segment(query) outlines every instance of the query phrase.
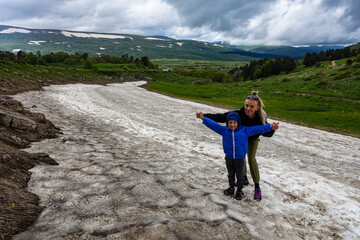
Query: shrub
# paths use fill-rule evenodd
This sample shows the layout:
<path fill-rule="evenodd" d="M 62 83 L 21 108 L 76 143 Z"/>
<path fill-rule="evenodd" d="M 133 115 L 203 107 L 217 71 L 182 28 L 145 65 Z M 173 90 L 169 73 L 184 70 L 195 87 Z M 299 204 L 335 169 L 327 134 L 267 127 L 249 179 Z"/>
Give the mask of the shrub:
<path fill-rule="evenodd" d="M 84 64 L 84 69 L 93 69 L 93 64 L 91 63 L 92 62 L 87 59 Z"/>
<path fill-rule="evenodd" d="M 346 65 L 349 66 L 354 62 L 350 59 L 349 58 L 346 62 Z"/>
<path fill-rule="evenodd" d="M 360 54 L 358 54 L 355 59 L 354 61 L 356 62 L 360 62 Z"/>

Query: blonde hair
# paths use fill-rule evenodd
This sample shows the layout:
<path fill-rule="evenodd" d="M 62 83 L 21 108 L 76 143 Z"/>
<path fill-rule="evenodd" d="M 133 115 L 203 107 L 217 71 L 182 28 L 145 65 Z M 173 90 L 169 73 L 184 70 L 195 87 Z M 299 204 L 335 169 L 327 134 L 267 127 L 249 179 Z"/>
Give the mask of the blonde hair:
<path fill-rule="evenodd" d="M 258 96 L 258 91 L 252 91 L 251 94 L 252 97 L 255 97 L 251 99 L 257 101 L 259 106 L 259 110 L 256 113 L 259 117 L 263 125 L 264 123 L 265 125 L 267 117 L 266 112 L 262 109 L 266 106 L 263 103 L 262 99 Z"/>

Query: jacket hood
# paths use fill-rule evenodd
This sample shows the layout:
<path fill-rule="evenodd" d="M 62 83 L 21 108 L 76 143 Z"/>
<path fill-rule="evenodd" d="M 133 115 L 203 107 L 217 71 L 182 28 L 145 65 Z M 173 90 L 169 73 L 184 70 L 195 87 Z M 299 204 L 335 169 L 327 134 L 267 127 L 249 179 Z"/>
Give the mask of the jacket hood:
<path fill-rule="evenodd" d="M 231 120 L 235 120 L 238 124 L 238 128 L 241 124 L 241 119 L 238 113 L 236 112 L 231 112 L 227 115 L 226 120 L 226 126 L 228 126 L 228 121 Z"/>

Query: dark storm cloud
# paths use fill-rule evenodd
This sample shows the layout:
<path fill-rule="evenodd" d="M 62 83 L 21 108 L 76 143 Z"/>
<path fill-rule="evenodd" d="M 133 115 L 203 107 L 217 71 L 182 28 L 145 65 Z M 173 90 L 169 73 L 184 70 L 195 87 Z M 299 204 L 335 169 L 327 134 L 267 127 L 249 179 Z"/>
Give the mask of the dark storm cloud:
<path fill-rule="evenodd" d="M 273 0 L 269 1 L 253 0 L 255 1 L 237 0 L 224 1 L 218 0 L 209 1 L 203 0 L 194 1 L 188 0 L 183 1 L 171 0 L 165 0 L 174 7 L 179 14 L 183 27 L 194 28 L 207 27 L 209 32 L 216 32 L 220 38 L 226 38 L 233 42 L 245 44 L 249 42 L 253 42 L 269 44 L 284 44 L 349 43 L 359 41 L 360 11 L 360 0 L 346 0 L 342 1 L 334 0 L 306 0 L 302 1 L 296 0 Z"/>
<path fill-rule="evenodd" d="M 275 0 L 267 1 L 255 0 L 251 1 L 245 0 L 228 0 L 230 1 L 216 0 L 209 1 L 207 0 L 200 0 L 196 1 L 188 0 L 183 1 L 171 0 L 164 0 L 176 8 L 179 14 L 182 23 L 189 27 L 200 27 L 204 25 L 210 26 L 213 30 L 220 31 L 230 31 L 236 25 L 244 26 L 248 24 L 248 20 L 258 13 L 265 11 L 268 6 L 272 4 Z"/>
<path fill-rule="evenodd" d="M 53 8 L 53 6 L 59 4 L 55 1 L 46 1 L 45 5 L 44 2 L 29 1 L 23 0 L 16 1 L 2 0 L 0 3 L 1 8 L 0 21 L 7 21 L 15 19 L 25 19 L 29 17 L 30 16 L 44 16 L 50 13 L 49 12 L 48 10 Z"/>
<path fill-rule="evenodd" d="M 36 28 L 62 29 L 80 31 L 90 31 L 114 33 L 127 33 L 145 35 L 162 35 L 182 39 L 195 39 L 209 41 L 228 41 L 235 44 L 288 44 L 292 45 L 311 44 L 339 44 L 360 42 L 360 0 L 354 0 L 252 0 L 182 0 L 105 0 L 101 1 L 93 0 L 50 0 L 46 1 L 32 0 L 0 0 L 0 24 Z"/>

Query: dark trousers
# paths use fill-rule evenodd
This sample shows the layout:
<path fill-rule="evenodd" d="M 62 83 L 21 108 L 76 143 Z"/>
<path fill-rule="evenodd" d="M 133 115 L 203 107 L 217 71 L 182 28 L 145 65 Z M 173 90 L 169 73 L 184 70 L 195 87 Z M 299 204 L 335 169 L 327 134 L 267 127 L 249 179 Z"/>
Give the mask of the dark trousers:
<path fill-rule="evenodd" d="M 238 159 L 234 159 L 227 157 L 225 157 L 227 170 L 228 172 L 228 176 L 229 186 L 233 188 L 235 187 L 235 177 L 236 175 L 238 191 L 239 190 L 242 190 L 244 182 L 244 172 L 245 160 L 244 158 Z"/>

